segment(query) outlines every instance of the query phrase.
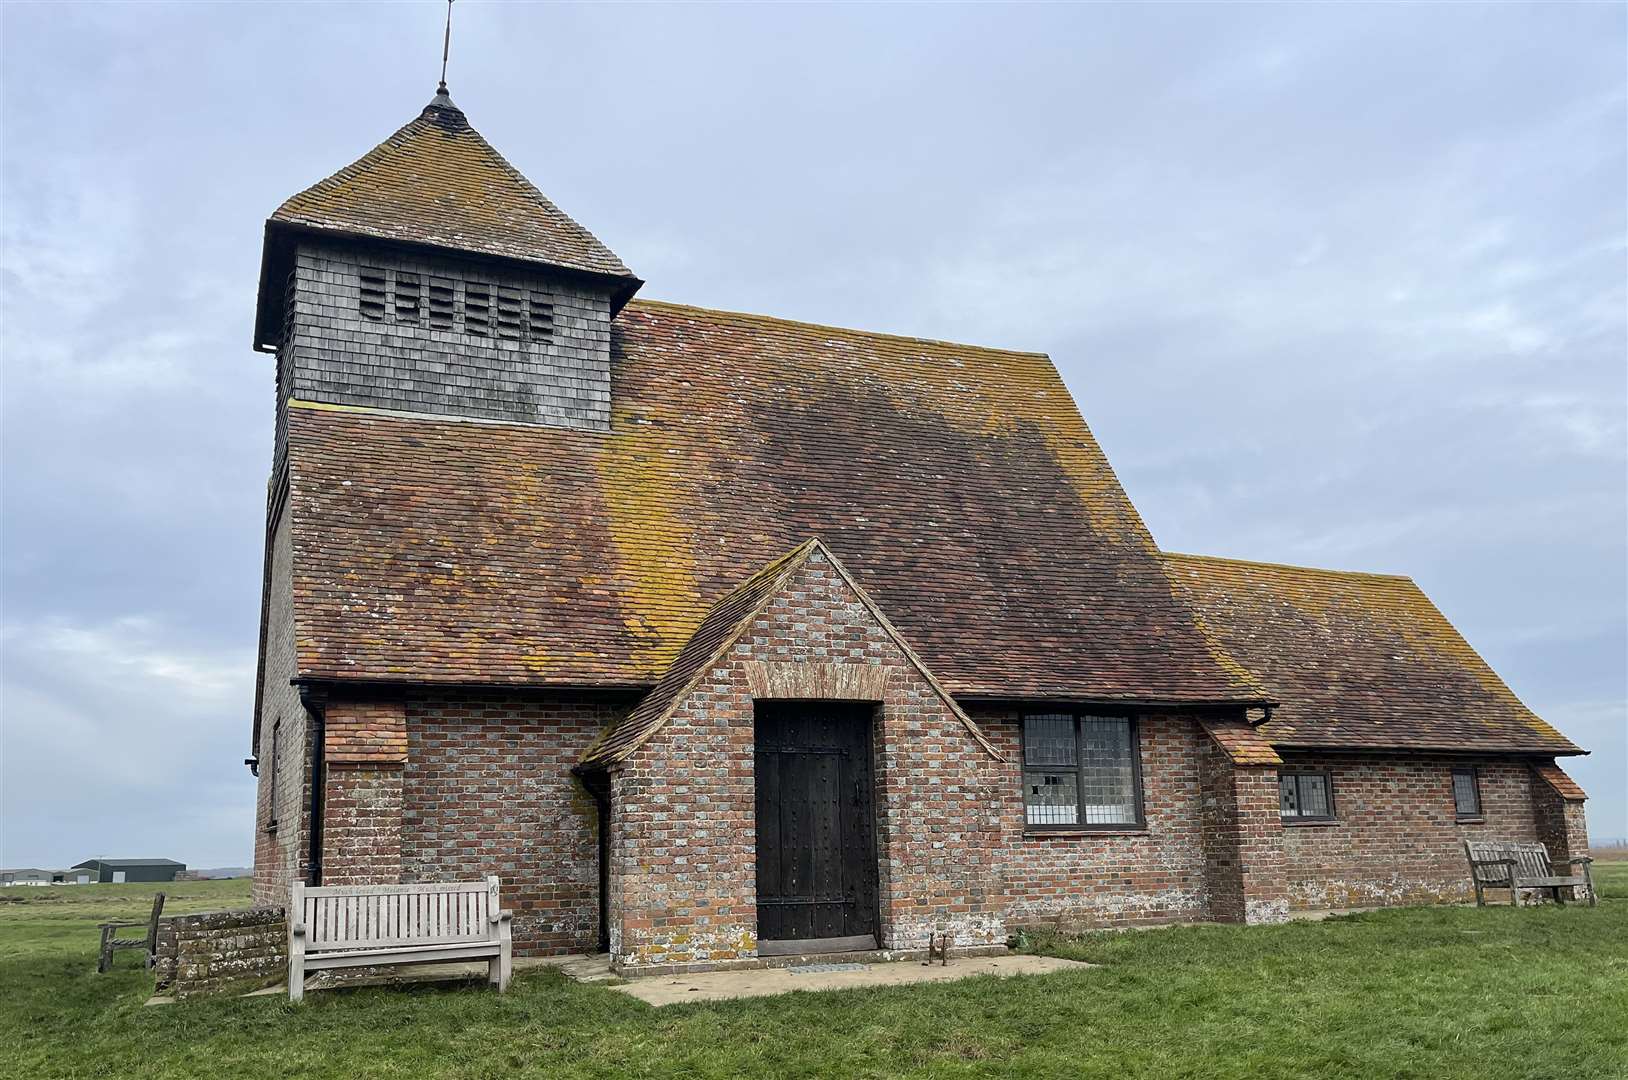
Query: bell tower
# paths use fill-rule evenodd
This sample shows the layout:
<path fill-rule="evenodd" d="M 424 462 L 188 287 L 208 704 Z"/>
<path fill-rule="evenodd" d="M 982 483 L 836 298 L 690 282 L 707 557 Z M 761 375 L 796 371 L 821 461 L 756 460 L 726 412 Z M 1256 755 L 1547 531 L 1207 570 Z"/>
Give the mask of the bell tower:
<path fill-rule="evenodd" d="M 361 159 L 284 202 L 266 223 L 254 346 L 277 356 L 277 473 L 285 455 L 288 401 L 604 431 L 610 422 L 610 320 L 643 284 L 621 260 L 586 229 L 556 207 L 472 127 L 442 86 L 421 113 Z"/>

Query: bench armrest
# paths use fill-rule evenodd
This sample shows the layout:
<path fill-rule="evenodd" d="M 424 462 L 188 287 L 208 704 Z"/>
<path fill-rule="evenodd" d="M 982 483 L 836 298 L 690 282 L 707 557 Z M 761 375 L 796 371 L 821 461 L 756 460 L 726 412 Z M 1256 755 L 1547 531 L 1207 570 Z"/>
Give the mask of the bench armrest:
<path fill-rule="evenodd" d="M 507 910 L 502 910 L 490 916 L 489 920 L 491 924 L 495 925 L 501 922 L 508 922 L 512 921 L 512 912 Z"/>
<path fill-rule="evenodd" d="M 140 927 L 145 927 L 147 923 L 143 922 L 115 921 L 98 924 L 98 929 L 124 929 Z"/>
<path fill-rule="evenodd" d="M 306 929 L 303 923 L 297 922 L 290 925 L 290 933 L 295 937 L 304 937 L 306 933 Z"/>
<path fill-rule="evenodd" d="M 1566 862 L 1571 865 L 1582 864 L 1590 864 L 1595 861 L 1592 857 L 1584 856 L 1569 858 Z"/>

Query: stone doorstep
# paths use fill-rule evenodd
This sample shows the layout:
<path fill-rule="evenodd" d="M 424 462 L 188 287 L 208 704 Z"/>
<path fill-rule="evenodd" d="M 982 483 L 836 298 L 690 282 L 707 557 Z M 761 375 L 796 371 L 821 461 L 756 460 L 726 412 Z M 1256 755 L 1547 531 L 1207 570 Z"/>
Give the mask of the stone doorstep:
<path fill-rule="evenodd" d="M 883 949 L 848 952 L 823 952 L 747 957 L 738 959 L 667 965 L 623 966 L 612 968 L 619 977 L 630 979 L 792 967 L 823 962 L 837 962 L 877 964 L 924 960 L 928 956 L 925 948 L 891 950 Z M 1005 955 L 1009 952 L 1007 945 L 993 945 L 957 947 L 951 944 L 951 959 Z"/>

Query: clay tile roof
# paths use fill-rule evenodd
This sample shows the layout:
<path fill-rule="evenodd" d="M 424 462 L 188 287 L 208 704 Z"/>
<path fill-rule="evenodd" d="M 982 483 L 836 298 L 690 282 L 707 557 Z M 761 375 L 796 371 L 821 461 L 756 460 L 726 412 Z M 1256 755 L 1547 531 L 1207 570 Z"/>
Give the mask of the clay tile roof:
<path fill-rule="evenodd" d="M 1282 759 L 1259 729 L 1241 720 L 1222 720 L 1204 717 L 1200 722 L 1215 741 L 1228 755 L 1235 764 L 1272 766 L 1282 764 Z"/>
<path fill-rule="evenodd" d="M 1553 761 L 1534 763 L 1533 768 L 1534 773 L 1564 799 L 1575 801 L 1584 801 L 1587 797 L 1583 789 Z"/>
<path fill-rule="evenodd" d="M 998 760 L 1001 756 L 976 724 L 945 691 L 836 557 L 817 540 L 811 538 L 758 571 L 714 604 L 674 662 L 648 694 L 619 722 L 610 726 L 584 755 L 583 764 L 602 765 L 625 759 L 661 728 L 669 716 L 698 680 L 715 667 L 771 599 L 778 594 L 816 551 L 852 586 L 856 595 L 978 742 Z"/>
<path fill-rule="evenodd" d="M 652 685 L 668 670 L 716 600 L 809 535 L 821 537 L 949 690 L 958 695 L 1170 702 L 1264 700 L 1254 678 L 1205 640 L 1166 577 L 1156 548 L 1047 356 L 888 336 L 652 302 L 633 302 L 613 322 L 610 432 L 391 416 L 293 403 L 288 436 L 299 674 L 307 677 L 546 685 Z"/>
<path fill-rule="evenodd" d="M 270 217 L 275 222 L 542 263 L 596 274 L 633 277 L 627 266 L 586 229 L 561 211 L 492 147 L 445 95 L 439 95 L 421 114 L 354 163 L 285 201 Z"/>
<path fill-rule="evenodd" d="M 1514 694 L 1409 578 L 1397 576 L 1331 571 L 1190 555 L 1166 554 L 1172 579 L 1191 596 L 1201 626 L 1214 643 L 1253 671 L 1280 704 L 1261 731 L 1275 747 L 1406 748 L 1574 754 L 1584 752 L 1532 712 Z"/>
<path fill-rule="evenodd" d="M 435 247 L 464 253 L 538 263 L 613 280 L 613 304 L 618 307 L 643 284 L 610 249 L 548 199 L 481 136 L 445 94 L 438 94 L 421 114 L 355 162 L 285 201 L 268 219 L 256 335 L 256 346 L 275 345 L 282 314 L 281 288 L 287 255 L 273 234 L 280 230 L 301 229 Z"/>
<path fill-rule="evenodd" d="M 684 698 L 693 682 L 711 668 L 763 606 L 816 547 L 817 541 L 811 539 L 759 570 L 714 604 L 674 661 L 652 689 L 627 716 L 609 728 L 584 755 L 584 764 L 602 764 L 625 758 L 659 729 L 670 712 Z"/>

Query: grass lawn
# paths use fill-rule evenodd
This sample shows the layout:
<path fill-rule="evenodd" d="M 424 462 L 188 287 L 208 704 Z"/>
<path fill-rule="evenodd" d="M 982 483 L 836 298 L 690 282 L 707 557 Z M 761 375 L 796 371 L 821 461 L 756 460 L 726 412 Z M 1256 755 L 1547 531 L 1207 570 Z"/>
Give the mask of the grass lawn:
<path fill-rule="evenodd" d="M 277 997 L 142 1008 L 151 984 L 135 953 L 121 953 L 113 975 L 93 974 L 97 920 L 146 913 L 154 886 L 88 886 L 0 890 L 0 1074 L 23 1076 L 71 1076 L 730 1077 L 994 1076 L 1041 1077 L 1620 1077 L 1628 1076 L 1628 862 L 1596 864 L 1604 897 L 1599 907 L 1398 910 L 1276 927 L 1194 927 L 1037 942 L 1035 948 L 1104 965 L 1094 970 L 1037 977 L 795 995 L 654 1009 L 606 987 L 577 985 L 547 971 L 522 974 L 506 997 L 470 985 L 315 993 L 298 1009 Z M 243 881 L 167 885 L 176 913 L 240 904 L 247 896 Z"/>

